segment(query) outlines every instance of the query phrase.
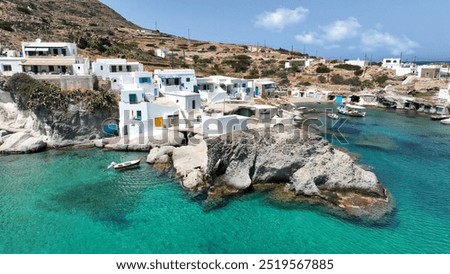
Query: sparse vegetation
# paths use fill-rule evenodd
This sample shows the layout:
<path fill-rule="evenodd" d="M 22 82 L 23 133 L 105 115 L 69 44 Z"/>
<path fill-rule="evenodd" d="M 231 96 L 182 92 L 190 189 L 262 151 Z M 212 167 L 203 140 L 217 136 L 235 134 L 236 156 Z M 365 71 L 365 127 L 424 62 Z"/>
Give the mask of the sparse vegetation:
<path fill-rule="evenodd" d="M 350 71 L 357 71 L 361 70 L 361 67 L 356 65 L 346 64 L 337 64 L 339 65 L 335 65 L 334 68 L 338 68 Z"/>
<path fill-rule="evenodd" d="M 10 93 L 13 99 L 17 104 L 19 109 L 24 110 L 29 110 L 44 109 L 50 111 L 66 111 L 68 107 L 69 103 L 84 106 L 86 110 L 93 112 L 97 110 L 108 111 L 117 108 L 118 102 L 114 93 L 102 90 L 95 91 L 91 90 L 87 91 L 79 91 L 81 90 L 67 92 L 49 83 L 39 81 L 24 73 L 20 73 L 12 76 L 8 81 L 6 85 L 6 88 Z"/>
<path fill-rule="evenodd" d="M 233 68 L 234 72 L 246 72 L 250 66 L 251 64 L 251 57 L 246 55 L 238 55 L 224 60 L 222 63 L 226 65 L 228 65 Z"/>
<path fill-rule="evenodd" d="M 319 82 L 322 83 L 326 83 L 326 77 L 322 75 L 319 75 L 318 78 Z"/>
<path fill-rule="evenodd" d="M 383 85 L 388 79 L 389 81 L 389 77 L 385 74 L 382 75 L 377 77 L 373 80 L 379 85 Z"/>
<path fill-rule="evenodd" d="M 13 30 L 12 25 L 13 27 L 12 23 L 4 21 L 0 21 L 0 29 L 2 29 L 6 31 L 13 32 L 14 32 L 14 28 Z"/>
<path fill-rule="evenodd" d="M 331 72 L 331 68 L 330 70 L 326 65 L 322 64 L 318 64 L 320 65 L 316 68 L 316 73 L 329 73 Z"/>

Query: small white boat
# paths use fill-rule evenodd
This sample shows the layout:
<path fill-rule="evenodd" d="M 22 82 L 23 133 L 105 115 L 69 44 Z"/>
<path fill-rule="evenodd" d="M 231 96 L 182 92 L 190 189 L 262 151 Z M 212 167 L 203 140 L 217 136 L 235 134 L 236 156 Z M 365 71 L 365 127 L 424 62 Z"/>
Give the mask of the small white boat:
<path fill-rule="evenodd" d="M 108 169 L 112 168 L 116 170 L 122 170 L 134 168 L 139 167 L 139 166 L 141 159 L 136 159 L 138 160 L 126 161 L 128 162 L 118 163 L 112 162 L 108 167 Z"/>
<path fill-rule="evenodd" d="M 443 124 L 450 125 L 450 117 L 449 119 L 446 119 L 439 121 Z"/>
<path fill-rule="evenodd" d="M 345 115 L 355 117 L 365 117 L 366 113 L 366 112 L 360 110 L 366 109 L 364 107 L 360 106 L 353 105 L 347 104 L 343 104 L 338 107 L 338 112 Z"/>
<path fill-rule="evenodd" d="M 327 116 L 332 119 L 335 120 L 339 119 L 339 116 L 337 114 L 333 113 L 328 113 Z"/>

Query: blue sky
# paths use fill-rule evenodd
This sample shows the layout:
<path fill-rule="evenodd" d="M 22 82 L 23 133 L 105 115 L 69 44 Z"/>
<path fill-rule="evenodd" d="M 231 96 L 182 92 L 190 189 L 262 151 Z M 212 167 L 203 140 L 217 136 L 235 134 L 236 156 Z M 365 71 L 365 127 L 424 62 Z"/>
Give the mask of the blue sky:
<path fill-rule="evenodd" d="M 275 48 L 291 49 L 328 58 L 366 58 L 377 62 L 384 57 L 396 57 L 402 55 L 404 60 L 450 60 L 450 44 L 449 23 L 450 1 L 446 0 L 374 0 L 370 1 L 354 0 L 283 0 L 279 1 L 259 0 L 229 0 L 225 1 L 197 0 L 128 0 L 100 0 L 140 27 L 155 29 L 155 21 L 159 30 L 168 33 L 200 40 L 229 43 L 266 45 Z"/>

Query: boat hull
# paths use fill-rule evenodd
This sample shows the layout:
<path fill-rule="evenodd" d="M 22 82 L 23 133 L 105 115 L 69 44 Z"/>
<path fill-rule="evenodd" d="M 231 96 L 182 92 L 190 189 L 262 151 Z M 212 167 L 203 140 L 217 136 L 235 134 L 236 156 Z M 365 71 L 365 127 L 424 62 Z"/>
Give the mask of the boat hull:
<path fill-rule="evenodd" d="M 118 170 L 126 170 L 131 169 L 138 168 L 141 160 L 140 159 L 138 160 L 130 161 L 114 165 L 113 168 L 113 169 Z"/>

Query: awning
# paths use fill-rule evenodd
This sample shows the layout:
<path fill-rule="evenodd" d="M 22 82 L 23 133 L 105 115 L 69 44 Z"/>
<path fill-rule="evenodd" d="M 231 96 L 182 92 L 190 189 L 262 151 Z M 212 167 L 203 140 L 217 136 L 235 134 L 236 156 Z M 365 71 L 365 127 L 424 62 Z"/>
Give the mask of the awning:
<path fill-rule="evenodd" d="M 48 52 L 49 50 L 49 48 L 25 48 L 25 51 L 34 52 L 38 51 L 41 52 Z"/>
<path fill-rule="evenodd" d="M 34 65 L 39 66 L 71 66 L 76 63 L 74 59 L 64 59 L 44 58 L 28 58 L 24 60 L 23 60 L 21 65 L 26 66 Z"/>

